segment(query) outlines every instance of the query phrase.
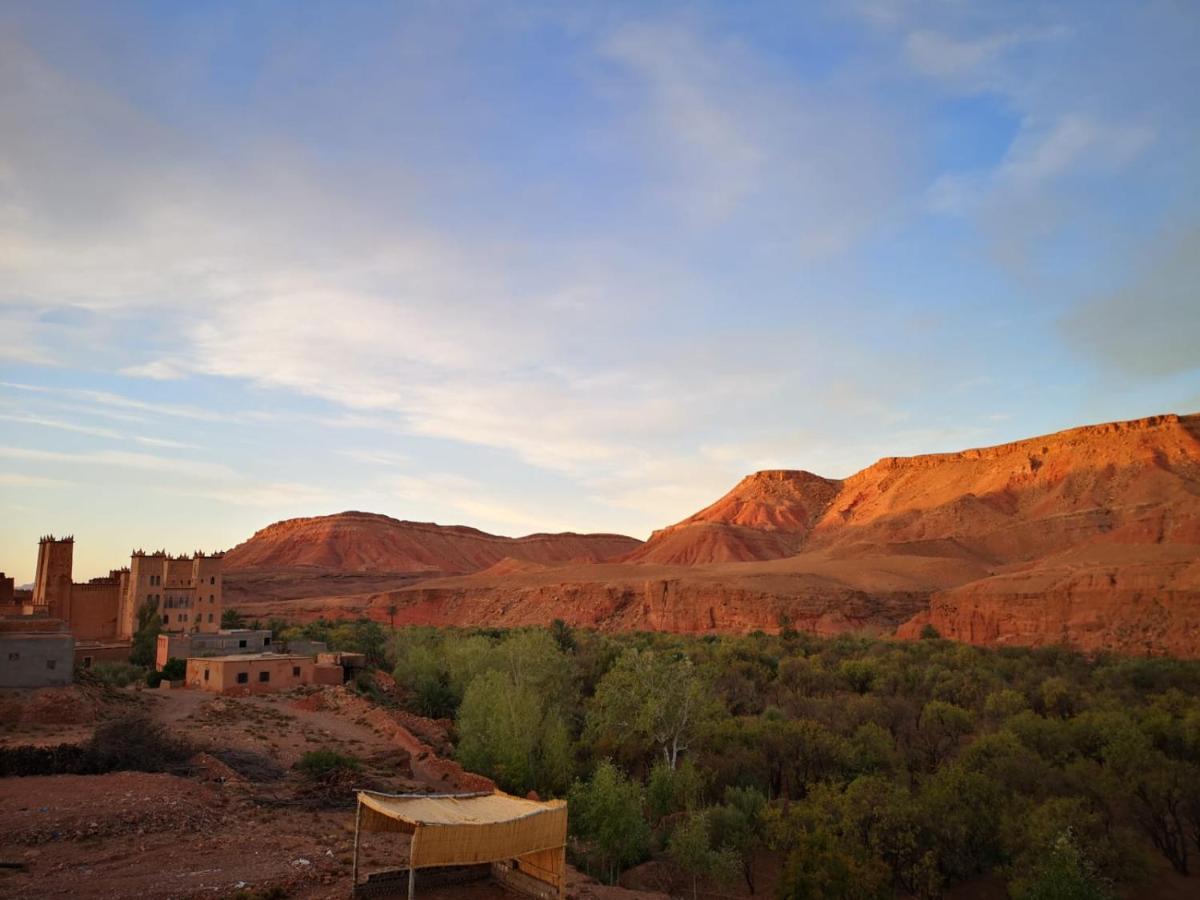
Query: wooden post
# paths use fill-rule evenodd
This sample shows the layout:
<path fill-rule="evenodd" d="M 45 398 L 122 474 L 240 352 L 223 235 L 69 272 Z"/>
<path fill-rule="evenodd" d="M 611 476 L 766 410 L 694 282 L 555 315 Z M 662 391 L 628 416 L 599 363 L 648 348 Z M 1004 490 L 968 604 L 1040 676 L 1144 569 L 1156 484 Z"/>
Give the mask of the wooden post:
<path fill-rule="evenodd" d="M 414 900 L 415 896 L 415 871 L 414 860 L 419 828 L 414 828 L 410 841 L 409 862 L 408 900 Z"/>
<path fill-rule="evenodd" d="M 361 797 L 356 794 L 356 809 L 355 830 L 353 850 L 352 877 L 352 898 L 355 896 L 358 878 L 359 841 L 361 814 Z"/>

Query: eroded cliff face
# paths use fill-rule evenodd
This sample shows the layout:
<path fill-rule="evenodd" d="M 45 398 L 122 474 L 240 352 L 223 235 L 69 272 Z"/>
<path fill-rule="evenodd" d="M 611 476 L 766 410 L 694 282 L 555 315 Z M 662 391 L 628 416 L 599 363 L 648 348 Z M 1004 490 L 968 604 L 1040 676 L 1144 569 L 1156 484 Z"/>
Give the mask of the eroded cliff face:
<path fill-rule="evenodd" d="M 1196 545 L 1174 544 L 1139 546 L 1114 544 L 1038 564 L 1030 568 L 972 582 L 950 590 L 933 594 L 928 608 L 897 629 L 900 637 L 917 638 L 925 625 L 932 625 L 942 637 L 982 645 L 1032 645 L 1066 644 L 1083 650 L 1103 650 L 1142 655 L 1200 656 L 1200 563 Z"/>
<path fill-rule="evenodd" d="M 860 631 L 888 634 L 927 605 L 928 593 L 919 591 L 883 591 L 869 593 L 846 588 L 833 589 L 800 584 L 782 591 L 671 579 L 651 579 L 638 583 L 573 582 L 552 585 L 432 587 L 419 587 L 375 596 L 367 603 L 366 614 L 383 621 L 388 607 L 397 606 L 396 624 L 449 625 L 480 623 L 505 627 L 545 625 L 558 618 L 574 626 L 613 631 L 646 630 L 696 634 L 709 632 L 742 633 L 758 630 L 775 631 L 785 622 L 794 628 L 823 635 Z"/>

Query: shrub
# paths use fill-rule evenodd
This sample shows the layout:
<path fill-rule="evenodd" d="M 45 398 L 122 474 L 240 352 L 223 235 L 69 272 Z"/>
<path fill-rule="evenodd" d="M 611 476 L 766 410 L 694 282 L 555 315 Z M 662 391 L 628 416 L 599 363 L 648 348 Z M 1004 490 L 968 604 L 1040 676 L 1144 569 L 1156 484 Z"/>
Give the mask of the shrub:
<path fill-rule="evenodd" d="M 362 767 L 360 761 L 355 757 L 327 749 L 306 752 L 295 765 L 296 769 L 307 778 L 315 782 L 330 782 L 340 779 L 343 775 L 359 772 Z"/>
<path fill-rule="evenodd" d="M 140 713 L 127 713 L 100 724 L 86 747 L 87 765 L 90 770 L 98 772 L 125 770 L 159 772 L 178 768 L 194 752 L 187 743 L 169 734 L 163 725 Z"/>
<path fill-rule="evenodd" d="M 94 665 L 88 671 L 92 677 L 104 684 L 116 687 L 124 687 L 145 677 L 145 669 L 139 666 L 121 662 L 101 662 Z"/>

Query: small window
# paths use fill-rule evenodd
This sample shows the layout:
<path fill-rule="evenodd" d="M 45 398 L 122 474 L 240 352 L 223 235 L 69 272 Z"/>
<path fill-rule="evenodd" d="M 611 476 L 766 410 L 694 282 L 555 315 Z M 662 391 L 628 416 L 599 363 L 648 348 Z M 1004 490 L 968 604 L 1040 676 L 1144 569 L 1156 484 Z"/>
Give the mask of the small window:
<path fill-rule="evenodd" d="M 247 672 L 241 672 L 237 674 L 236 681 L 240 684 L 248 683 L 249 677 Z"/>
<path fill-rule="evenodd" d="M 271 637 L 264 637 L 263 641 L 263 645 L 266 646 L 270 646 L 271 644 Z"/>
<path fill-rule="evenodd" d="M 209 679 L 210 673 L 207 667 L 204 671 L 203 678 L 206 683 Z"/>
<path fill-rule="evenodd" d="M 169 625 L 169 616 L 164 615 L 163 618 L 163 624 L 165 625 Z"/>
<path fill-rule="evenodd" d="M 247 646 L 247 641 L 243 639 L 239 641 L 239 648 L 246 648 Z"/>
<path fill-rule="evenodd" d="M 269 682 L 270 678 L 270 671 L 260 671 L 258 678 L 259 682 Z"/>
<path fill-rule="evenodd" d="M 211 623 L 215 620 L 212 613 L 208 613 L 208 622 Z"/>
<path fill-rule="evenodd" d="M 214 603 L 215 602 L 214 597 L 215 596 L 210 594 L 209 600 L 210 604 Z"/>
<path fill-rule="evenodd" d="M 215 585 L 215 576 L 210 576 L 210 585 Z"/>
<path fill-rule="evenodd" d="M 82 663 L 84 669 L 90 669 L 92 665 L 93 659 L 91 656 L 84 656 Z"/>
<path fill-rule="evenodd" d="M 19 652 L 10 652 L 8 655 L 8 662 L 14 662 L 19 660 L 20 656 Z"/>
<path fill-rule="evenodd" d="M 46 662 L 46 668 L 53 671 L 56 667 L 57 660 L 53 659 L 47 659 Z"/>
<path fill-rule="evenodd" d="M 292 673 L 293 677 L 299 677 L 301 673 L 301 668 L 298 666 L 293 666 Z"/>

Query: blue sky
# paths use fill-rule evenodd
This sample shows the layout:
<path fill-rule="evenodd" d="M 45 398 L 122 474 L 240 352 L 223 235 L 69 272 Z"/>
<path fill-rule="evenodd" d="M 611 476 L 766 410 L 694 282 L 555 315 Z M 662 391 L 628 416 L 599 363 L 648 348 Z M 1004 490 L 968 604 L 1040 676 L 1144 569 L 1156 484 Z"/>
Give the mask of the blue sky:
<path fill-rule="evenodd" d="M 512 534 L 571 529 L 646 534 L 703 506 L 752 469 L 789 466 L 842 477 L 882 456 L 959 449 L 1105 420 L 1200 408 L 1200 8 L 1189 2 L 976 3 L 867 1 L 854 3 L 5 3 L 0 16 L 0 569 L 31 580 L 39 533 L 75 532 L 78 575 L 99 575 L 138 547 L 224 549 L 277 518 L 361 509 Z"/>

